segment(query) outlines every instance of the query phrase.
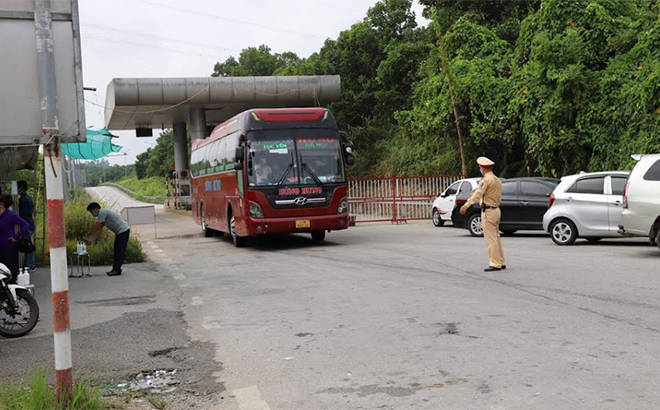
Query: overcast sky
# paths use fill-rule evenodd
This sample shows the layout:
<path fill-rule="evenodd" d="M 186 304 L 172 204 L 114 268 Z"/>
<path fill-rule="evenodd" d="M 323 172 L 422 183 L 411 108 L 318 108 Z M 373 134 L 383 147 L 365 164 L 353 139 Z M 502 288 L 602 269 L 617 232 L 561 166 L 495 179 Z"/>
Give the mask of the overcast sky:
<path fill-rule="evenodd" d="M 105 102 L 105 90 L 112 78 L 141 77 L 195 77 L 210 76 L 217 61 L 223 61 L 231 55 L 236 56 L 246 47 L 266 44 L 275 52 L 293 51 L 304 58 L 319 50 L 326 38 L 336 39 L 339 33 L 364 18 L 368 9 L 375 4 L 376 0 L 113 0 L 79 0 L 82 38 L 83 70 L 85 87 L 97 87 L 97 92 L 85 91 L 86 99 L 102 106 Z M 133 163 L 136 155 L 154 145 L 158 131 L 154 130 L 155 138 L 136 138 L 134 131 L 113 132 L 121 137 L 116 141 L 129 155 L 109 158 L 112 164 Z M 95 128 L 104 127 L 103 109 L 86 102 L 86 124 Z M 421 24 L 421 5 L 415 4 L 415 11 Z"/>

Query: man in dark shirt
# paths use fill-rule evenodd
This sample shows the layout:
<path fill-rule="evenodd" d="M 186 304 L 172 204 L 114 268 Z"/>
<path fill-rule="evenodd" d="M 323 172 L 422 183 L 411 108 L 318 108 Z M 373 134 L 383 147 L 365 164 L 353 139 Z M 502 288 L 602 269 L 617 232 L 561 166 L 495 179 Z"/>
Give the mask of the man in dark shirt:
<path fill-rule="evenodd" d="M 19 181 L 17 185 L 19 194 L 19 216 L 29 224 L 28 232 L 32 238 L 36 229 L 34 218 L 34 201 L 27 193 L 28 185 L 26 181 Z M 25 255 L 25 266 L 31 271 L 35 269 L 35 253 L 33 252 Z"/>

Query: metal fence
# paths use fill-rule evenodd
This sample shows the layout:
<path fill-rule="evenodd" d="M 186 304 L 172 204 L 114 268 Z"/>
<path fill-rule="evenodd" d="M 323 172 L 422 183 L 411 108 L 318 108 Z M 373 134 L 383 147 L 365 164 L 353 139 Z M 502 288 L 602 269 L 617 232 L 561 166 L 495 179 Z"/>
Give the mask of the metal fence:
<path fill-rule="evenodd" d="M 451 184 L 462 177 L 452 175 L 450 176 L 400 177 L 382 178 L 358 179 L 349 180 L 349 209 L 352 220 L 358 223 L 365 222 L 383 222 L 400 223 L 412 220 L 428 219 L 432 217 L 430 208 L 435 198 Z"/>

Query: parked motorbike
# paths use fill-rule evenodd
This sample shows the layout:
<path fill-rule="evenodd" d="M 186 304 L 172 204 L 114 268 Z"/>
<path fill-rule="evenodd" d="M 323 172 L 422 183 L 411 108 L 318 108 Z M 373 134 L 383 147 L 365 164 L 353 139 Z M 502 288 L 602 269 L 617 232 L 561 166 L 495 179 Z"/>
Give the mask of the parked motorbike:
<path fill-rule="evenodd" d="M 5 265 L 0 263 L 0 336 L 8 338 L 14 338 L 23 336 L 29 333 L 37 324 L 39 317 L 39 308 L 36 300 L 27 288 L 13 284 L 9 284 L 11 277 L 11 272 Z"/>

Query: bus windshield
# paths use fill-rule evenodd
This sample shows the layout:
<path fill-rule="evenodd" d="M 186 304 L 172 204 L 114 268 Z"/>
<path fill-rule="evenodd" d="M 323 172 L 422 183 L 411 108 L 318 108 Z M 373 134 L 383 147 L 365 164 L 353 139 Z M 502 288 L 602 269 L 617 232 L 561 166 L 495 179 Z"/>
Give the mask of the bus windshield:
<path fill-rule="evenodd" d="M 336 131 L 321 129 L 306 129 L 304 130 L 263 130 L 251 132 L 248 136 L 250 154 L 252 158 L 252 175 L 248 177 L 249 186 L 300 185 L 322 185 L 326 183 L 337 183 L 345 181 L 344 168 L 340 148 L 339 137 Z"/>

